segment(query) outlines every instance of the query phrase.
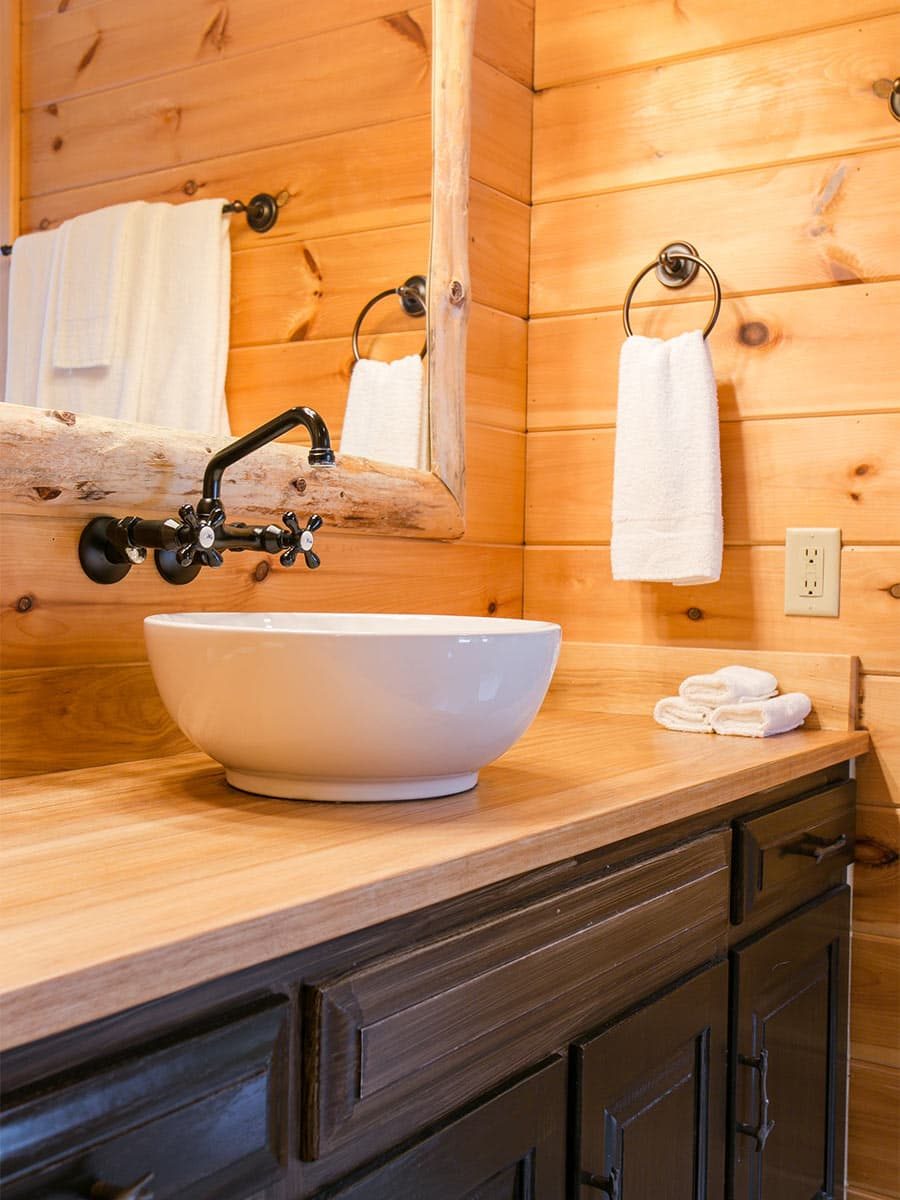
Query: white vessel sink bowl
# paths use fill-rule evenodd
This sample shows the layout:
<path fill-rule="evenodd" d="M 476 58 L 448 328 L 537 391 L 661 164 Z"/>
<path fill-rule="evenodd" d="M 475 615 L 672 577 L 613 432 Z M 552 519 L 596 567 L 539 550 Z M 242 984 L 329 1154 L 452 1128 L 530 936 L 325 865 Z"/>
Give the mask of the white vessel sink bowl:
<path fill-rule="evenodd" d="M 541 705 L 557 662 L 561 637 L 559 625 L 523 620 L 438 616 L 276 613 L 191 613 L 150 616 L 145 621 L 145 635 L 155 681 L 169 713 L 190 740 L 225 767 L 227 780 L 238 789 L 283 798 L 337 801 L 418 799 L 461 792 L 475 786 L 479 769 L 500 755 L 523 734 Z"/>

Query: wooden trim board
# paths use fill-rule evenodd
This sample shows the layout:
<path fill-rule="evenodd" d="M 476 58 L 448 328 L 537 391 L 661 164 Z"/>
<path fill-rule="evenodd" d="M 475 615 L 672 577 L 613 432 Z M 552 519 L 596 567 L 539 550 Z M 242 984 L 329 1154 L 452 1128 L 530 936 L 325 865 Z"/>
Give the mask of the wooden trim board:
<path fill-rule="evenodd" d="M 552 710 L 648 715 L 659 698 L 677 693 L 679 683 L 689 674 L 710 673 L 725 665 L 740 664 L 775 673 L 781 692 L 802 691 L 809 695 L 814 704 L 806 728 L 849 731 L 856 727 L 858 684 L 858 659 L 851 655 L 784 652 L 576 642 L 564 642 L 560 659 L 545 706 Z"/>

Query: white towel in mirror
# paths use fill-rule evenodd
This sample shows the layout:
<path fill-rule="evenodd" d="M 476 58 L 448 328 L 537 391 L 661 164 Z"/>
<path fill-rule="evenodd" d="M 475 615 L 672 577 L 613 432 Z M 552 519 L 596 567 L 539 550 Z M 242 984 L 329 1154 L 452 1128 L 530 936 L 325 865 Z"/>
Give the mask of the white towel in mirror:
<path fill-rule="evenodd" d="M 424 471 L 430 470 L 429 415 L 422 358 L 418 355 L 411 355 L 389 362 L 361 358 L 353 366 L 340 443 L 340 452 L 376 461 Z"/>
<path fill-rule="evenodd" d="M 221 198 L 178 205 L 135 203 L 103 209 L 64 223 L 59 230 L 17 238 L 10 284 L 9 350 L 6 401 L 53 409 L 61 409 L 219 435 L 230 433 L 224 387 L 228 353 L 230 306 L 230 223 Z"/>

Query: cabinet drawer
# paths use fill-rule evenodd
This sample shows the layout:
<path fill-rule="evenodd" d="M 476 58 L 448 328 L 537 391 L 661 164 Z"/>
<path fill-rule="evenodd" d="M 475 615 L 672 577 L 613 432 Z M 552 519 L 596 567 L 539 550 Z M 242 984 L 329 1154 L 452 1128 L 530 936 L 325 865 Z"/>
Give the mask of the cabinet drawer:
<path fill-rule="evenodd" d="M 821 876 L 823 889 L 829 884 L 828 872 L 831 867 L 849 864 L 853 859 L 855 835 L 855 782 L 849 781 L 774 810 L 745 818 L 736 823 L 736 869 L 732 913 L 734 923 L 740 923 L 756 908 L 777 906 L 782 899 L 784 911 L 793 906 L 791 891 Z"/>
<path fill-rule="evenodd" d="M 442 1115 L 512 1073 L 556 1049 L 589 1024 L 605 1019 L 723 950 L 727 931 L 729 835 L 718 833 L 627 866 L 436 941 L 385 958 L 342 976 L 307 987 L 304 997 L 304 1084 L 307 1118 L 302 1140 L 304 1158 L 312 1160 L 343 1144 L 377 1122 L 397 1137 Z"/>
<path fill-rule="evenodd" d="M 282 1091 L 286 1082 L 287 1001 L 266 1002 L 189 1036 L 171 1037 L 72 1077 L 50 1081 L 32 1091 L 11 1095 L 5 1103 L 2 1124 L 4 1198 L 87 1194 L 98 1181 L 122 1190 L 148 1175 L 154 1176 L 149 1189 L 154 1199 L 190 1196 L 192 1200 L 227 1200 L 275 1177 L 283 1154 L 285 1114 Z"/>

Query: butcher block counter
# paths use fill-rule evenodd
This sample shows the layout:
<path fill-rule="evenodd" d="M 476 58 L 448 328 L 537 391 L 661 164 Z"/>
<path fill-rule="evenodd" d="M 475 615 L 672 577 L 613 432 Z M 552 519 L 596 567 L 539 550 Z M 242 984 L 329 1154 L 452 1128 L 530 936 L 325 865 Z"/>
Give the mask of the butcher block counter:
<path fill-rule="evenodd" d="M 648 717 L 545 711 L 508 754 L 484 770 L 474 791 L 416 803 L 336 805 L 266 799 L 232 790 L 219 766 L 198 752 L 6 782 L 3 789 L 2 918 L 0 1014 L 4 1047 L 55 1033 L 174 991 L 352 932 L 519 874 L 695 816 L 865 752 L 868 734 L 808 729 L 766 739 L 676 733 L 660 728 Z"/>
<path fill-rule="evenodd" d="M 848 657 L 754 654 L 567 646 L 543 709 L 527 734 L 464 794 L 420 802 L 332 804 L 269 799 L 232 790 L 219 766 L 198 752 L 15 780 L 4 787 L 2 855 L 2 1183 L 9 1200 L 108 1196 L 136 1200 L 469 1200 L 476 1195 L 552 1200 L 724 1194 L 760 1197 L 790 1194 L 840 1195 L 845 1141 L 850 890 L 845 877 L 856 843 L 853 758 L 867 751 L 867 733 L 855 729 L 856 662 Z M 806 690 L 815 703 L 805 729 L 766 739 L 670 732 L 650 718 L 653 698 L 673 691 L 681 677 L 728 661 L 768 666 L 785 690 Z"/>

